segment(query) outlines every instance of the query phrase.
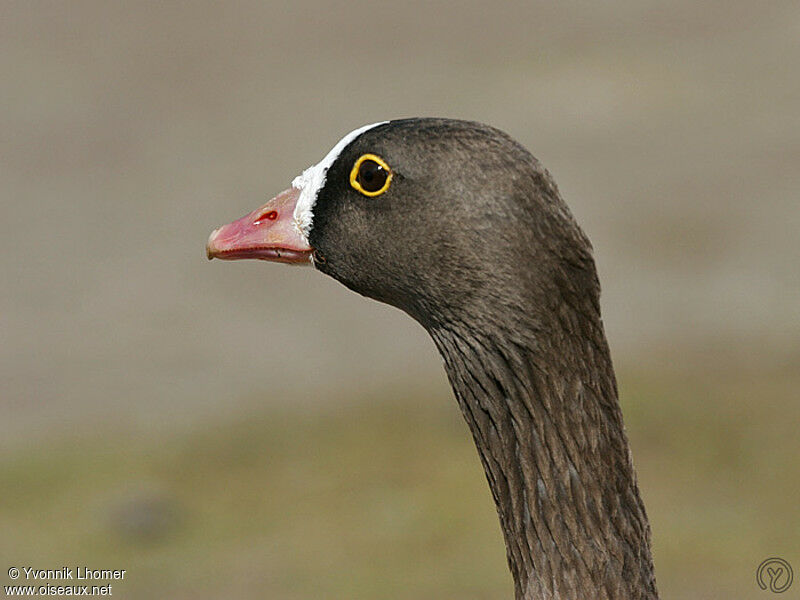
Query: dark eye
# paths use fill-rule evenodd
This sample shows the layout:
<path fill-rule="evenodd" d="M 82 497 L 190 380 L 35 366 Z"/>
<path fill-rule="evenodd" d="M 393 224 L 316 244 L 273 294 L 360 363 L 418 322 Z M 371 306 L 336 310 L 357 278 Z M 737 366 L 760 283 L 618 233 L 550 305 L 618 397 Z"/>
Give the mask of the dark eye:
<path fill-rule="evenodd" d="M 360 157 L 356 162 L 352 170 L 350 178 L 351 185 L 357 190 L 363 194 L 369 196 L 376 196 L 385 192 L 388 188 L 392 178 L 392 173 L 385 161 L 376 155 L 366 154 Z"/>
<path fill-rule="evenodd" d="M 384 186 L 388 175 L 387 171 L 379 164 L 372 160 L 365 160 L 360 164 L 357 180 L 364 191 L 371 192 L 376 192 Z"/>

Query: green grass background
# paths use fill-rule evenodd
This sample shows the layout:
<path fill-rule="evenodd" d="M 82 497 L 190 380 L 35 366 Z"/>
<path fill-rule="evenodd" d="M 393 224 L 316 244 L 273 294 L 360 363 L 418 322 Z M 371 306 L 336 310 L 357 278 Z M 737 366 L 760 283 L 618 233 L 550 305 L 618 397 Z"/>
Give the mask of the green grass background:
<path fill-rule="evenodd" d="M 78 439 L 66 435 L 9 452 L 0 458 L 0 564 L 54 569 L 60 566 L 128 569 L 124 581 L 112 582 L 115 595 L 126 598 L 508 598 L 512 590 L 494 507 L 468 432 L 452 399 L 396 392 L 392 396 L 350 398 L 321 411 L 265 410 L 224 419 L 163 439 L 133 431 L 104 432 Z M 639 478 L 652 523 L 659 586 L 665 598 L 759 598 L 754 573 L 760 560 L 775 554 L 800 567 L 798 496 L 800 488 L 797 390 L 800 380 L 796 373 L 658 376 L 642 373 L 622 373 L 621 392 Z"/>

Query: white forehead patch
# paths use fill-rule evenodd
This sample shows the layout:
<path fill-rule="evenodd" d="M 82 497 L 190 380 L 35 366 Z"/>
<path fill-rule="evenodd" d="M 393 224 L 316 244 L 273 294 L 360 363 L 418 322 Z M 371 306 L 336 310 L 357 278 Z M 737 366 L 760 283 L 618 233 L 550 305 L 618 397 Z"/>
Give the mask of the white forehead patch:
<path fill-rule="evenodd" d="M 292 181 L 292 187 L 301 191 L 293 214 L 295 227 L 307 242 L 313 220 L 313 208 L 319 192 L 326 180 L 327 171 L 345 147 L 361 134 L 370 129 L 388 122 L 383 121 L 358 128 L 344 136 L 329 152 L 320 162 L 306 169 Z"/>

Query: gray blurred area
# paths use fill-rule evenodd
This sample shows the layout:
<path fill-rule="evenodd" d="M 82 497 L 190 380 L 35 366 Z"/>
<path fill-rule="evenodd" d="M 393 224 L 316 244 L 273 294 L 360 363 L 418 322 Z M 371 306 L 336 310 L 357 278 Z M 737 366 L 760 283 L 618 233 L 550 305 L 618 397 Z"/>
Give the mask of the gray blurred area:
<path fill-rule="evenodd" d="M 327 152 L 340 136 L 364 122 L 410 116 L 436 115 L 478 120 L 501 127 L 526 145 L 552 172 L 569 204 L 594 242 L 604 293 L 605 320 L 617 363 L 700 360 L 797 361 L 800 329 L 800 202 L 800 9 L 796 2 L 717 2 L 556 3 L 412 2 L 401 3 L 4 3 L 0 21 L 2 218 L 0 222 L 0 328 L 0 406 L 3 438 L 91 421 L 139 419 L 163 425 L 233 410 L 244 402 L 325 403 L 331 392 L 421 382 L 447 392 L 438 359 L 422 330 L 398 311 L 358 298 L 312 270 L 262 264 L 206 263 L 203 242 L 212 228 L 254 208 Z"/>
<path fill-rule="evenodd" d="M 375 2 L 2 2 L 0 19 L 0 580 L 10 565 L 50 568 L 81 561 L 95 568 L 129 568 L 131 576 L 116 595 L 131 598 L 511 598 L 510 582 L 491 498 L 433 345 L 419 326 L 399 311 L 359 297 L 313 269 L 254 262 L 207 262 L 203 249 L 210 230 L 258 207 L 353 128 L 380 120 L 413 116 L 443 116 L 483 121 L 509 132 L 545 163 L 596 249 L 607 332 L 620 377 L 621 398 L 644 497 L 652 521 L 657 576 L 665 598 L 751 598 L 759 593 L 752 575 L 761 559 L 778 555 L 800 569 L 797 510 L 800 401 L 800 4 L 795 1 L 747 2 Z"/>

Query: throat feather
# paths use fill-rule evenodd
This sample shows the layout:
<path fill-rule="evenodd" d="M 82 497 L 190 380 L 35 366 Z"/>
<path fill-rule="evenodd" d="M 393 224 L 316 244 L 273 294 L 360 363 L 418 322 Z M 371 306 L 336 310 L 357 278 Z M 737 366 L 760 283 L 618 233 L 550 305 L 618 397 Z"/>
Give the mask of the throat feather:
<path fill-rule="evenodd" d="M 578 346 L 559 360 L 551 356 L 539 356 L 518 346 L 476 332 L 475 328 L 440 327 L 430 332 L 443 357 L 450 382 L 476 444 L 497 507 L 518 600 L 538 600 L 544 598 L 657 598 L 649 545 L 649 527 L 636 482 L 616 395 L 616 386 L 606 345 L 604 354 L 586 356 Z"/>

